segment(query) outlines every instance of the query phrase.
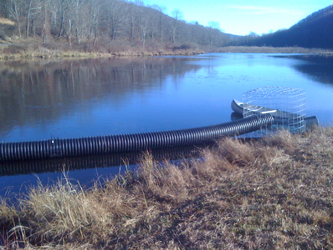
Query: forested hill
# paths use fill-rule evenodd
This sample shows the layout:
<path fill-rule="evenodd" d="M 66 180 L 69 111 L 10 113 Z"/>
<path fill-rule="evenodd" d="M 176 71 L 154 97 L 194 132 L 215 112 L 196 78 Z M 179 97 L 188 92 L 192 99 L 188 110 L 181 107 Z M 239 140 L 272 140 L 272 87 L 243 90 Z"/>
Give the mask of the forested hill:
<path fill-rule="evenodd" d="M 274 33 L 255 38 L 247 43 L 249 45 L 254 45 L 261 46 L 263 45 L 277 47 L 292 46 L 296 46 L 308 48 L 318 48 L 333 49 L 333 5 L 331 5 L 314 13 L 310 15 L 296 24 L 290 28 L 286 30 L 278 31 Z"/>
<path fill-rule="evenodd" d="M 167 14 L 165 8 L 158 6 L 145 6 L 142 1 L 138 0 L 134 2 L 123 0 L 1 0 L 0 5 L 0 17 L 8 19 L 15 22 L 15 29 L 6 29 L 6 34 L 2 31 L 2 36 L 10 40 L 14 37 L 25 38 L 31 38 L 36 37 L 42 38 L 44 42 L 66 40 L 73 45 L 77 45 L 91 43 L 95 46 L 106 47 L 111 44 L 118 47 L 133 46 L 144 48 L 148 48 L 159 47 L 168 45 L 174 48 L 185 48 L 190 44 L 222 46 L 227 43 L 230 38 L 219 29 L 216 22 L 212 22 L 210 27 L 205 27 L 196 22 L 188 23 L 182 20 L 182 13 L 178 10 L 174 10 Z"/>

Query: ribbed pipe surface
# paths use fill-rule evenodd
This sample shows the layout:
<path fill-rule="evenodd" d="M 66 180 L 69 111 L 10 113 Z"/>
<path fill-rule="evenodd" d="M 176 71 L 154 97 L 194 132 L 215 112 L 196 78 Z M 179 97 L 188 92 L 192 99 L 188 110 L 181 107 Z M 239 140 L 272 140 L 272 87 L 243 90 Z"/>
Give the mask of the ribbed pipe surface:
<path fill-rule="evenodd" d="M 21 161 L 0 161 L 0 177 L 4 176 L 25 175 L 25 174 L 38 173 L 55 172 L 70 171 L 95 168 L 121 166 L 125 164 L 132 165 L 136 165 L 144 157 L 144 152 L 132 152 L 112 154 L 105 154 L 91 155 L 76 157 L 68 157 L 60 158 L 44 159 Z M 200 147 L 187 146 L 189 147 L 178 147 L 155 150 L 150 151 L 151 154 L 156 161 L 162 161 L 167 159 L 172 161 L 182 159 L 195 158 L 199 157 Z"/>
<path fill-rule="evenodd" d="M 268 114 L 260 117 L 251 117 L 227 123 L 217 125 L 197 128 L 146 133 L 118 135 L 66 139 L 54 139 L 38 141 L 1 143 L 0 146 L 0 161 L 22 160 L 35 159 L 42 159 L 59 157 L 78 156 L 98 154 L 109 153 L 132 152 L 138 151 L 159 149 L 163 148 L 178 147 L 193 145 L 211 142 L 224 136 L 230 136 L 243 134 L 258 130 L 263 126 L 270 126 L 274 119 L 271 115 Z"/>

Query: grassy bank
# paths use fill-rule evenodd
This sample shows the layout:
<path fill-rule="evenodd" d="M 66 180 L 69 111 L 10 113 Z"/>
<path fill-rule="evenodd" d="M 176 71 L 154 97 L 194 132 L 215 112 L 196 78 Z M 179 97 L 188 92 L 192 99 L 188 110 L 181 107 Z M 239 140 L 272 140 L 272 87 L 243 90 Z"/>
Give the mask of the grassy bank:
<path fill-rule="evenodd" d="M 260 47 L 256 46 L 227 46 L 225 47 L 218 48 L 217 47 L 216 52 L 223 53 L 294 53 L 317 54 L 331 56 L 333 55 L 333 52 L 329 50 L 314 48 L 291 47 L 274 47 L 264 46 Z"/>
<path fill-rule="evenodd" d="M 90 42 L 83 43 L 79 45 L 75 44 L 69 45 L 65 40 L 57 40 L 44 43 L 40 40 L 36 39 L 22 39 L 20 40 L 16 40 L 11 43 L 0 40 L 0 60 L 40 59 L 61 58 L 106 58 L 124 56 L 152 56 L 175 55 L 190 55 L 201 54 L 209 52 L 228 53 L 312 53 L 327 56 L 332 56 L 333 52 L 328 50 L 318 49 L 311 49 L 296 47 L 280 47 L 234 46 L 219 47 L 213 46 L 200 46 L 196 44 L 188 43 L 176 45 L 177 44 L 149 44 L 143 48 L 142 45 L 134 44 L 123 42 L 113 41 L 101 44 Z"/>
<path fill-rule="evenodd" d="M 63 58 L 97 58 L 121 56 L 150 56 L 173 55 L 192 55 L 205 53 L 204 51 L 194 44 L 187 43 L 178 45 L 166 44 L 150 44 L 143 48 L 142 45 L 137 45 L 124 42 L 113 41 L 105 44 L 101 44 L 90 42 L 79 44 L 73 44 L 69 45 L 66 41 L 62 40 L 52 41 L 45 43 L 37 39 L 22 39 L 20 40 L 16 40 L 11 43 L 0 40 L 0 60 L 38 59 Z"/>
<path fill-rule="evenodd" d="M 68 50 L 64 51 L 60 50 L 55 50 L 43 48 L 40 48 L 36 50 L 28 50 L 20 49 L 16 52 L 12 52 L 16 48 L 20 46 L 16 45 L 6 45 L 2 48 L 0 46 L 0 60 L 4 60 L 39 59 L 75 58 L 104 58 L 119 57 L 123 57 L 152 56 L 175 55 L 183 55 L 187 56 L 201 54 L 205 53 L 201 50 L 195 49 L 194 50 L 188 49 L 181 49 L 169 50 L 165 49 L 159 50 L 149 51 L 132 49 L 123 51 L 101 52 L 86 52 L 78 50 Z M 1 49 L 7 49 L 9 51 L 1 54 Z"/>
<path fill-rule="evenodd" d="M 47 187 L 41 186 L 34 188 L 27 197 L 19 199 L 19 208 L 13 208 L 3 201 L 0 206 L 0 238 L 6 250 L 15 245 L 32 249 L 36 248 L 125 249 L 293 249 L 333 249 L 333 128 L 321 128 L 310 133 L 301 135 L 292 135 L 284 131 L 272 137 L 250 142 L 228 139 L 221 140 L 215 150 L 202 150 L 203 161 L 197 161 L 175 166 L 168 163 L 162 168 L 158 167 L 151 156 L 147 155 L 142 161 L 140 172 L 126 174 L 108 182 L 101 187 L 98 183 L 92 190 L 84 190 L 78 185 L 72 184 L 64 179 L 56 185 Z"/>

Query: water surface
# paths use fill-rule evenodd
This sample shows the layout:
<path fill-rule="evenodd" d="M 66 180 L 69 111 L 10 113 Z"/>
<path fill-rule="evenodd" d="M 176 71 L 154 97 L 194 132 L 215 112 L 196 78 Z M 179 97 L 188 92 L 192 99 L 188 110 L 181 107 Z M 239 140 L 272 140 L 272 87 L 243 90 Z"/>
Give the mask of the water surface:
<path fill-rule="evenodd" d="M 136 133 L 189 128 L 211 125 L 230 121 L 232 112 L 230 105 L 232 99 L 242 100 L 242 94 L 255 88 L 267 86 L 281 86 L 305 89 L 307 96 L 307 116 L 317 115 L 321 125 L 333 125 L 333 59 L 309 55 L 253 54 L 231 54 L 209 54 L 187 57 L 179 56 L 166 57 L 98 59 L 55 61 L 38 61 L 0 62 L 0 141 L 7 142 L 106 135 Z M 91 170 L 72 171 L 70 175 L 91 180 L 102 172 L 106 173 L 116 170 L 108 168 L 102 170 L 93 165 Z M 36 176 L 30 175 L 0 177 L 0 191 L 8 185 L 28 179 L 36 180 Z M 40 173 L 39 176 L 48 179 L 50 175 Z M 53 179 L 60 174 L 51 174 Z"/>

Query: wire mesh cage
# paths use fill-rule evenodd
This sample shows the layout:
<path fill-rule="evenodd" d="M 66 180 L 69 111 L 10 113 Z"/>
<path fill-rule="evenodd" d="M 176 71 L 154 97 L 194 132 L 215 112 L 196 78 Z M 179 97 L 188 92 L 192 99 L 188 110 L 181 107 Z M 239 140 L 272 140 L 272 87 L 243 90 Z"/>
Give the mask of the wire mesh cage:
<path fill-rule="evenodd" d="M 269 113 L 274 117 L 274 122 L 270 130 L 266 127 L 257 132 L 261 134 L 266 134 L 278 129 L 286 129 L 293 133 L 299 133 L 305 131 L 306 127 L 304 119 L 306 116 L 306 92 L 301 89 L 292 88 L 276 86 L 271 87 L 262 87 L 246 92 L 243 96 L 243 116 L 244 118 L 255 115 L 258 116 Z"/>

